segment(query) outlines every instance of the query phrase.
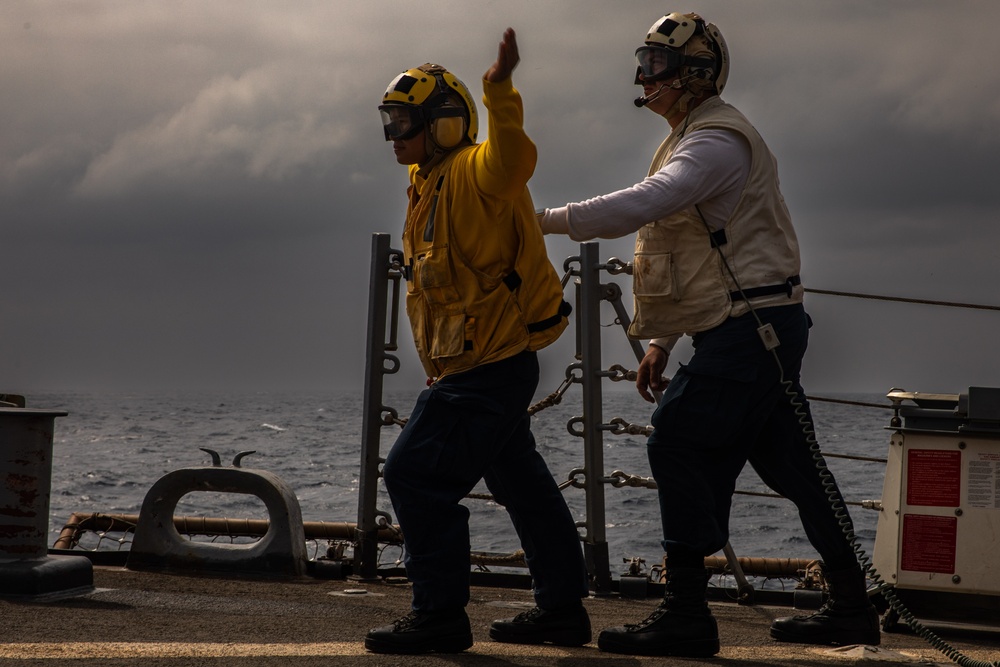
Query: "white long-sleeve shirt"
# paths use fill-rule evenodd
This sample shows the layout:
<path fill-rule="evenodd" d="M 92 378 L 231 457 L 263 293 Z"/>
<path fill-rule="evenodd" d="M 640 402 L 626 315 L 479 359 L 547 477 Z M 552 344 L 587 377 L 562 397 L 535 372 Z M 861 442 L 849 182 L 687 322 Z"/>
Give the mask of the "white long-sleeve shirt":
<path fill-rule="evenodd" d="M 631 187 L 561 207 L 546 209 L 539 221 L 544 234 L 562 233 L 577 241 L 585 241 L 597 238 L 618 238 L 635 232 L 647 224 L 697 205 L 712 231 L 723 228 L 737 205 L 750 171 L 752 152 L 745 139 L 737 133 L 720 129 L 704 129 L 692 133 L 681 140 L 668 161 L 661 169 Z M 680 336 L 649 341 L 669 352 Z"/>

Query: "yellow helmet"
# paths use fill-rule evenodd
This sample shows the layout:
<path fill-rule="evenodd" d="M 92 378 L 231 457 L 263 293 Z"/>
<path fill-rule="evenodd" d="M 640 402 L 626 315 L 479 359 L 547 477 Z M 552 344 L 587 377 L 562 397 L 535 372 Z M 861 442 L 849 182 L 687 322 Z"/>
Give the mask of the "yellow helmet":
<path fill-rule="evenodd" d="M 475 143 L 478 133 L 478 121 L 476 107 L 468 88 L 455 76 L 439 65 L 428 63 L 398 74 L 390 83 L 379 106 L 386 140 L 411 138 L 426 126 L 430 140 L 440 149 L 451 150 L 465 141 Z"/>
<path fill-rule="evenodd" d="M 650 28 L 645 39 L 645 45 L 637 49 L 635 54 L 638 61 L 635 83 L 640 84 L 639 75 L 646 81 L 654 81 L 678 75 L 684 79 L 714 88 L 716 93 L 721 93 L 728 79 L 729 67 L 729 51 L 721 32 L 714 24 L 708 23 L 697 14 L 674 12 L 659 19 Z"/>

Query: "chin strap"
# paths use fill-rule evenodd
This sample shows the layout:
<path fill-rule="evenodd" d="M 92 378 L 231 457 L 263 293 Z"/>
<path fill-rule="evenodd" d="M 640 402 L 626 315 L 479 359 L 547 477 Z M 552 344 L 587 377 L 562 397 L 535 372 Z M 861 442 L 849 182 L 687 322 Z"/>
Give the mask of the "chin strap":
<path fill-rule="evenodd" d="M 677 80 L 684 86 L 684 93 L 678 99 L 663 115 L 668 121 L 675 116 L 681 114 L 687 114 L 691 109 L 691 103 L 708 96 L 703 94 L 709 91 L 703 91 L 703 93 L 698 95 L 694 94 L 687 86 L 687 82 L 691 80 L 699 77 L 693 74 Z"/>
<path fill-rule="evenodd" d="M 668 121 L 675 116 L 680 115 L 686 115 L 690 109 L 690 103 L 696 98 L 690 91 L 686 91 L 663 115 Z"/>
<path fill-rule="evenodd" d="M 438 147 L 428 138 L 426 141 L 426 150 L 430 158 L 419 166 L 418 175 L 425 178 L 436 165 L 439 164 L 450 151 L 446 151 Z"/>
<path fill-rule="evenodd" d="M 450 149 L 444 149 L 434 142 L 430 135 L 430 131 L 425 131 L 425 153 L 430 156 L 428 160 L 419 166 L 418 174 L 424 177 L 449 154 L 458 148 L 469 145 L 465 139 L 457 146 Z"/>

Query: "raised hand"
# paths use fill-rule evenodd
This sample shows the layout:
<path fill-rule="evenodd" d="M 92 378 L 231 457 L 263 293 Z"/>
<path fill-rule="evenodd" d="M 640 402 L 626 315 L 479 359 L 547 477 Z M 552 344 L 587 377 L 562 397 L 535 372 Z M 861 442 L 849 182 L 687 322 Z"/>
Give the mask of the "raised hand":
<path fill-rule="evenodd" d="M 496 60 L 485 73 L 484 78 L 488 81 L 493 83 L 502 81 L 510 77 L 520 60 L 518 50 L 515 31 L 508 27 L 504 33 L 498 49 L 498 55 Z"/>

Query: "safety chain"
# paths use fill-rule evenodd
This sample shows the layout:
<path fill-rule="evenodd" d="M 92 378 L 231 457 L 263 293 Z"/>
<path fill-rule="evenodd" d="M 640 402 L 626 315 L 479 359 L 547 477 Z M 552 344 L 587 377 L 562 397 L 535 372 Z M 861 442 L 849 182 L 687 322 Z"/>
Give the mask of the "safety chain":
<path fill-rule="evenodd" d="M 396 409 L 391 407 L 382 406 L 382 424 L 387 426 L 395 424 L 401 427 L 405 426 L 409 418 L 400 418 Z"/>
<path fill-rule="evenodd" d="M 624 273 L 629 275 L 633 275 L 633 266 L 631 262 L 626 262 L 616 257 L 611 257 L 603 267 L 609 274 L 616 275 Z"/>
<path fill-rule="evenodd" d="M 533 415 L 547 408 L 560 404 L 564 395 L 574 383 L 581 382 L 581 378 L 572 372 L 579 369 L 579 364 L 573 363 L 567 369 L 566 376 L 556 390 L 527 409 L 528 415 Z M 619 364 L 611 366 L 605 374 L 612 382 L 626 381 L 634 382 L 636 378 L 636 371 L 627 369 Z M 649 435 L 652 427 L 639 427 L 629 424 L 620 419 L 612 420 L 611 425 L 622 424 L 622 426 L 611 429 L 612 434 L 619 435 L 626 433 L 636 435 Z M 403 428 L 409 419 L 405 417 L 399 417 L 398 412 L 395 408 L 383 406 L 382 411 L 382 425 L 397 425 Z"/>
<path fill-rule="evenodd" d="M 613 487 L 618 488 L 624 487 L 657 489 L 657 482 L 651 477 L 643 477 L 629 474 L 620 470 L 614 470 L 609 477 L 609 482 Z"/>
<path fill-rule="evenodd" d="M 657 489 L 658 485 L 653 477 L 644 477 L 630 474 L 620 470 L 615 470 L 608 476 L 600 479 L 601 483 L 606 483 L 616 488 L 628 487 L 637 488 Z M 569 471 L 568 480 L 560 485 L 560 490 L 569 486 L 577 488 L 585 488 L 585 482 L 577 478 L 586 477 L 586 471 L 582 468 L 577 468 Z M 781 499 L 785 497 L 775 493 L 735 490 L 733 494 L 740 495 Z M 860 502 L 844 501 L 848 505 L 863 507 L 867 501 Z"/>
<path fill-rule="evenodd" d="M 376 525 L 379 530 L 384 530 L 390 532 L 392 537 L 391 538 L 399 542 L 403 542 L 403 536 L 399 527 L 393 524 L 391 515 L 383 511 L 376 511 Z"/>
<path fill-rule="evenodd" d="M 389 269 L 402 275 L 405 268 L 405 263 L 402 254 L 396 252 L 392 252 L 389 257 Z"/>
<path fill-rule="evenodd" d="M 654 428 L 650 425 L 644 426 L 627 422 L 626 420 L 620 417 L 616 417 L 611 420 L 609 424 L 611 428 L 607 429 L 614 435 L 637 435 L 650 436 L 653 432 Z"/>
<path fill-rule="evenodd" d="M 490 494 L 469 493 L 464 497 L 468 499 L 491 501 L 495 501 L 494 495 Z M 563 482 L 557 486 L 558 491 L 562 491 L 569 487 L 574 485 L 572 479 L 567 481 Z"/>
<path fill-rule="evenodd" d="M 572 363 L 567 368 L 565 377 L 556 390 L 527 409 L 528 415 L 533 415 L 547 408 L 560 404 L 564 395 L 574 383 L 582 382 L 582 378 L 574 372 L 580 370 L 580 363 Z M 397 424 L 401 427 L 407 423 L 408 419 L 399 417 L 397 410 L 383 405 L 382 410 L 382 424 L 387 425 Z M 625 379 L 630 379 L 634 381 L 634 371 L 630 371 L 619 365 L 611 366 L 609 378 L 613 381 L 619 381 Z"/>
<path fill-rule="evenodd" d="M 572 384 L 580 380 L 572 372 L 579 364 L 572 364 L 567 368 L 565 378 L 556 390 L 540 401 L 528 408 L 528 414 L 533 415 L 542 410 L 560 403 L 564 395 L 568 390 Z"/>
<path fill-rule="evenodd" d="M 634 382 L 637 378 L 637 372 L 626 368 L 619 364 L 613 364 L 604 375 L 610 380 L 614 382 L 625 381 Z"/>
<path fill-rule="evenodd" d="M 600 478 L 600 482 L 609 484 L 616 488 L 627 487 L 656 489 L 657 485 L 654 479 L 632 475 L 620 470 L 615 470 L 607 477 Z M 567 484 L 577 488 L 585 488 L 585 482 L 577 478 L 582 477 L 586 478 L 586 471 L 582 468 L 575 468 L 569 472 Z"/>

